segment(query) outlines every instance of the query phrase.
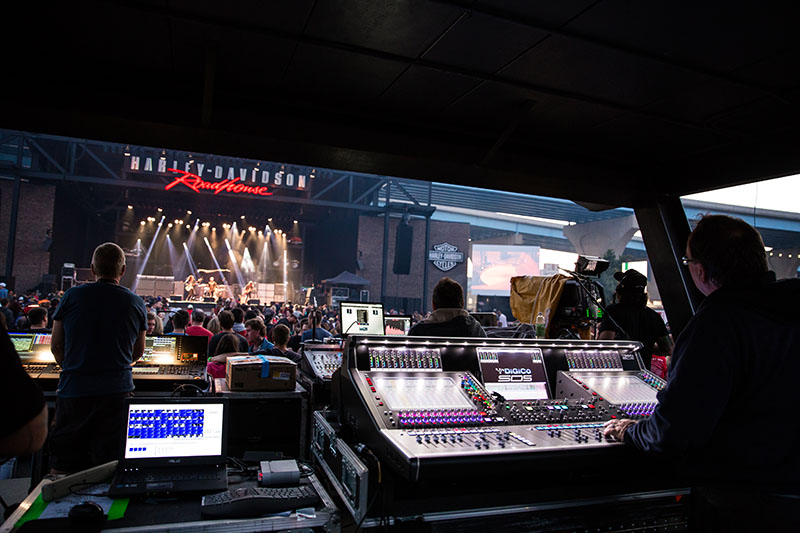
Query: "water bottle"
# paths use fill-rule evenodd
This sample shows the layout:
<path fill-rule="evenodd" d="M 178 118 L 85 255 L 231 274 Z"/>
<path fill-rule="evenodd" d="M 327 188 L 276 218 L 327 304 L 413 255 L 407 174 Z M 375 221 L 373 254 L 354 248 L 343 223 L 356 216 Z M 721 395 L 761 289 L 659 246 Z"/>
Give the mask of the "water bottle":
<path fill-rule="evenodd" d="M 539 312 L 535 320 L 535 335 L 537 339 L 544 339 L 545 335 L 546 323 L 545 318 L 542 312 Z"/>

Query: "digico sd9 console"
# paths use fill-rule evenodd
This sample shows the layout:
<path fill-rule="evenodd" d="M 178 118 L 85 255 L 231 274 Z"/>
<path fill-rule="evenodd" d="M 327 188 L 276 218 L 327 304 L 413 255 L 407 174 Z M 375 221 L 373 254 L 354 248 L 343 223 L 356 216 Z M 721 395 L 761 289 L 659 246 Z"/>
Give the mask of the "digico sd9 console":
<path fill-rule="evenodd" d="M 627 359 L 639 343 L 590 341 L 567 341 L 515 339 L 436 339 L 371 336 L 350 336 L 345 345 L 340 383 L 342 422 L 352 430 L 359 442 L 364 442 L 380 457 L 407 479 L 418 480 L 428 476 L 445 475 L 455 464 L 467 464 L 471 467 L 508 468 L 574 450 L 593 450 L 617 447 L 617 443 L 605 441 L 601 432 L 603 422 L 613 416 L 607 405 L 591 401 L 591 393 L 577 396 L 554 395 L 551 383 L 560 372 L 569 370 L 565 353 L 569 350 L 591 349 L 610 359 Z"/>

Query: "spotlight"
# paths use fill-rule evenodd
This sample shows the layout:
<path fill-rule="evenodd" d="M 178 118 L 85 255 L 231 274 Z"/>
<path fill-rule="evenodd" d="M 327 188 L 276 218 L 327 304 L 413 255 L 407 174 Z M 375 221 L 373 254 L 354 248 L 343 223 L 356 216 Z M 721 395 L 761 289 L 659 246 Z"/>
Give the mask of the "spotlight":
<path fill-rule="evenodd" d="M 176 224 L 180 224 L 180 223 L 179 219 L 175 219 L 174 222 Z"/>
<path fill-rule="evenodd" d="M 128 157 L 129 156 L 131 155 L 130 150 L 130 149 L 129 145 L 126 145 L 124 152 L 124 156 Z"/>
<path fill-rule="evenodd" d="M 194 159 L 192 154 L 190 154 L 189 157 L 189 164 L 193 164 L 194 163 Z"/>
<path fill-rule="evenodd" d="M 127 208 L 127 209 L 132 210 L 133 208 L 133 206 L 132 205 L 128 205 Z"/>
<path fill-rule="evenodd" d="M 157 207 L 157 211 L 159 212 L 163 212 L 163 209 L 159 207 L 158 209 Z"/>
<path fill-rule="evenodd" d="M 192 211 L 191 210 L 187 210 L 187 214 L 190 215 L 192 214 Z"/>
<path fill-rule="evenodd" d="M 245 215 L 241 215 L 240 218 L 242 220 L 246 219 L 245 218 Z"/>
<path fill-rule="evenodd" d="M 211 229 L 213 231 L 211 232 L 216 231 L 216 227 L 212 227 Z"/>
<path fill-rule="evenodd" d="M 188 224 L 185 225 L 186 229 L 191 229 L 191 226 Z"/>
<path fill-rule="evenodd" d="M 298 224 L 298 221 L 296 220 L 293 221 L 294 224 Z"/>
<path fill-rule="evenodd" d="M 173 227 L 173 223 L 171 222 L 169 223 L 168 224 L 168 228 L 172 228 Z"/>
<path fill-rule="evenodd" d="M 272 222 L 273 218 L 268 218 L 268 222 Z"/>
<path fill-rule="evenodd" d="M 162 161 L 166 161 L 166 154 L 165 150 L 162 150 L 160 157 L 161 162 Z"/>
<path fill-rule="evenodd" d="M 258 233 L 259 236 L 263 236 L 263 231 L 261 230 L 259 230 Z"/>
<path fill-rule="evenodd" d="M 184 221 L 183 220 L 179 220 L 178 223 L 180 224 L 184 224 Z"/>
<path fill-rule="evenodd" d="M 141 222 L 140 220 L 140 225 L 143 226 L 147 223 L 143 220 Z"/>

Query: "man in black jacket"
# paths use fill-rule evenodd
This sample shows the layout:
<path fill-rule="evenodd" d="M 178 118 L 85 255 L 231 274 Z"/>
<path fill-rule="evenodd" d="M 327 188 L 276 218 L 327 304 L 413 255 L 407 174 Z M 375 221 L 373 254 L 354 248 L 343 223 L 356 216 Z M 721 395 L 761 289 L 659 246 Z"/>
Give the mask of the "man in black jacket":
<path fill-rule="evenodd" d="M 791 408 L 795 402 L 800 364 L 800 320 L 795 310 L 800 297 L 800 279 L 775 280 L 774 273 L 768 271 L 763 241 L 757 231 L 741 220 L 721 215 L 704 216 L 690 236 L 683 260 L 700 292 L 707 296 L 677 340 L 667 386 L 658 395 L 659 403 L 652 417 L 638 423 L 627 419 L 608 421 L 604 433 L 642 450 L 681 462 L 698 481 L 698 486 L 692 493 L 697 510 L 694 527 L 698 530 L 800 530 L 800 457 L 797 452 L 800 423 Z"/>
<path fill-rule="evenodd" d="M 464 302 L 463 289 L 459 283 L 447 277 L 441 279 L 433 289 L 432 298 L 433 311 L 429 317 L 413 326 L 408 332 L 408 336 L 447 337 L 487 337 L 481 326 L 464 308 Z"/>

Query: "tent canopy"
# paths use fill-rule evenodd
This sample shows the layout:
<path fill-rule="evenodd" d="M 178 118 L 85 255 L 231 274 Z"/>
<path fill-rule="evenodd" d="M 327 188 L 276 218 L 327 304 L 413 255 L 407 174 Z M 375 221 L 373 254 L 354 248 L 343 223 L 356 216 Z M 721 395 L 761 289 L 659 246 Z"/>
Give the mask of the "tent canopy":
<path fill-rule="evenodd" d="M 323 280 L 323 284 L 334 285 L 342 285 L 365 286 L 370 285 L 369 281 L 355 274 L 345 270 L 335 277 L 329 279 Z"/>

